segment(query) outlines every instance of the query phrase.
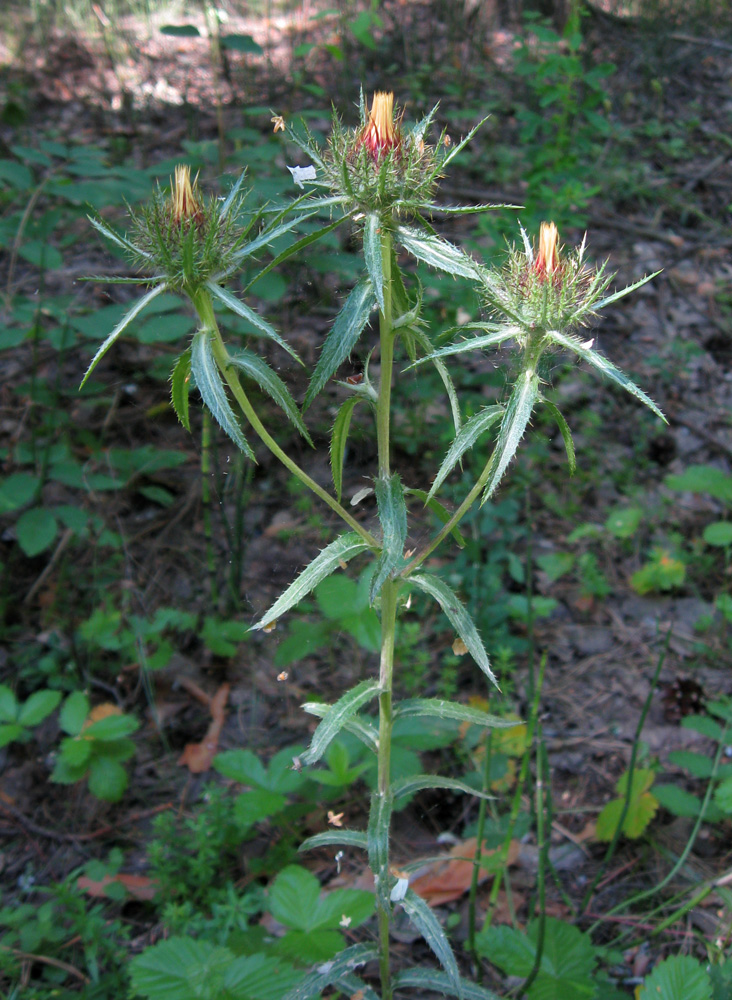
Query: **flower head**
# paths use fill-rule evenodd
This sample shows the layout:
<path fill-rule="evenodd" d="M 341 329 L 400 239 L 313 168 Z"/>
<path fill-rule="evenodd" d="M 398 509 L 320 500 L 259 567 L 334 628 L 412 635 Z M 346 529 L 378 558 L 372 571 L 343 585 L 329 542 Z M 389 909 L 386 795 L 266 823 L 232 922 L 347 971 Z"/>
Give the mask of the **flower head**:
<path fill-rule="evenodd" d="M 394 93 L 376 92 L 373 101 L 368 120 L 359 137 L 358 144 L 367 150 L 375 164 L 394 150 L 398 153 L 400 149 L 402 141 L 398 125 L 394 120 Z"/>
<path fill-rule="evenodd" d="M 171 197 L 172 219 L 179 224 L 185 221 L 192 220 L 199 225 L 203 223 L 204 219 L 203 209 L 198 197 L 197 186 L 197 177 L 191 182 L 190 168 L 186 165 L 179 165 L 175 167 L 174 177 L 171 183 Z"/>
<path fill-rule="evenodd" d="M 560 266 L 558 248 L 558 229 L 554 223 L 542 222 L 540 227 L 539 248 L 534 264 L 534 270 L 540 280 L 552 279 L 559 270 Z"/>

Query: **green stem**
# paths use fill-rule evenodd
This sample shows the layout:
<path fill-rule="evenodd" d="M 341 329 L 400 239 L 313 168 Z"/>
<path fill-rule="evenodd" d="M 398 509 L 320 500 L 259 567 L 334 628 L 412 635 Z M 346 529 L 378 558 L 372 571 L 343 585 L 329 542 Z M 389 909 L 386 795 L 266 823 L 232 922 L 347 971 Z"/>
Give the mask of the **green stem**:
<path fill-rule="evenodd" d="M 346 510 L 287 455 L 265 428 L 244 391 L 237 374 L 230 365 L 230 359 L 218 326 L 210 296 L 205 290 L 198 290 L 191 298 L 204 327 L 213 333 L 212 351 L 217 364 L 230 390 L 253 429 L 262 441 L 287 469 L 343 519 L 349 527 L 363 538 L 370 547 L 378 548 L 379 544 L 372 534 L 366 529 Z"/>
<path fill-rule="evenodd" d="M 402 577 L 407 578 L 418 568 L 452 531 L 469 510 L 482 491 L 489 477 L 491 470 L 493 455 L 491 455 L 480 476 L 461 504 L 431 542 L 407 564 L 401 573 Z"/>
<path fill-rule="evenodd" d="M 381 799 L 389 795 L 391 780 L 391 749 L 393 724 L 392 693 L 398 584 L 392 579 L 385 581 L 381 591 L 381 628 L 379 720 L 378 767 L 378 794 Z M 376 414 L 379 477 L 386 478 L 390 476 L 390 417 L 393 364 L 394 333 L 392 327 L 392 288 L 391 267 L 392 245 L 391 235 L 384 226 L 381 239 L 384 309 L 380 313 L 380 356 L 381 372 Z M 392 1000 L 389 929 L 391 917 L 391 909 L 380 905 L 378 911 L 381 994 L 383 1000 Z M 373 873 L 380 879 L 388 878 L 388 857 L 382 871 Z"/>
<path fill-rule="evenodd" d="M 211 474 L 211 417 L 208 410 L 204 410 L 203 417 L 201 443 L 201 489 L 203 509 L 203 519 L 207 570 L 209 577 L 210 595 L 213 606 L 218 608 L 219 598 L 216 576 L 216 561 L 213 548 L 213 536 L 211 516 L 211 495 L 209 478 Z"/>
<path fill-rule="evenodd" d="M 537 777 L 535 793 L 535 802 L 537 825 L 537 845 L 538 859 L 537 882 L 537 900 L 539 913 L 534 962 L 528 976 L 522 985 L 522 991 L 528 993 L 541 968 L 545 939 L 546 917 L 546 895 L 545 876 L 549 839 L 545 828 L 550 825 L 545 823 L 544 782 L 547 775 L 546 758 L 543 742 L 541 725 L 539 722 L 537 738 Z"/>
<path fill-rule="evenodd" d="M 381 241 L 384 311 L 380 313 L 380 359 L 381 371 L 377 412 L 377 430 L 379 477 L 386 477 L 390 476 L 390 425 L 391 389 L 393 374 L 394 335 L 392 328 L 392 292 L 391 283 L 392 243 L 391 234 L 384 230 Z"/>

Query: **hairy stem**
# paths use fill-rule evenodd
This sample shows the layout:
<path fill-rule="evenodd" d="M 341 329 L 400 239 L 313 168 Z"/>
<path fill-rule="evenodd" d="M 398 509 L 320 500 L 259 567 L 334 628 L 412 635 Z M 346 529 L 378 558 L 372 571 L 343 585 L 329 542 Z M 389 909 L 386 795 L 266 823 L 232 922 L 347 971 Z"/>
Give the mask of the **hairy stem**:
<path fill-rule="evenodd" d="M 381 628 L 379 720 L 378 767 L 378 796 L 383 799 L 389 794 L 391 779 L 391 748 L 393 723 L 392 691 L 398 586 L 392 579 L 385 581 L 381 591 Z M 384 309 L 380 314 L 380 353 L 381 373 L 376 415 L 379 477 L 387 478 L 390 474 L 390 418 L 394 336 L 392 321 L 391 255 L 392 249 L 391 235 L 384 229 L 381 240 Z M 378 910 L 381 993 L 383 1000 L 392 1000 L 389 930 L 391 910 L 380 905 Z M 384 871 L 373 873 L 380 878 L 388 878 L 388 859 Z"/>

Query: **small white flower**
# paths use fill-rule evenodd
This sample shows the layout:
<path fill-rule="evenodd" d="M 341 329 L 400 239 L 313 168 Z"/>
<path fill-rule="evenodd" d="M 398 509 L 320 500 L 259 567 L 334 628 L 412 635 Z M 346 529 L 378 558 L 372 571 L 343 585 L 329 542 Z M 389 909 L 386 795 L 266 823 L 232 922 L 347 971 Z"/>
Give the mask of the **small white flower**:
<path fill-rule="evenodd" d="M 316 171 L 314 166 L 310 165 L 306 167 L 295 166 L 293 167 L 288 165 L 287 168 L 291 174 L 294 182 L 299 188 L 304 188 L 303 181 L 316 180 Z"/>
<path fill-rule="evenodd" d="M 405 898 L 409 885 L 408 878 L 399 878 L 392 889 L 390 895 L 390 901 L 395 902 L 400 902 Z"/>

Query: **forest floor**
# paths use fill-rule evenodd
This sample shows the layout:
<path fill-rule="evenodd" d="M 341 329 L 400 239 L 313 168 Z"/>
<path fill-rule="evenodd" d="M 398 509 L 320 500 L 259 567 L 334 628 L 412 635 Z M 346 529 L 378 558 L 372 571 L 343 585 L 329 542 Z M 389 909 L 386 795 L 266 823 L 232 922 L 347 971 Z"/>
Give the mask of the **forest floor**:
<path fill-rule="evenodd" d="M 680 724 L 684 713 L 732 693 L 732 627 L 714 602 L 731 590 L 729 551 L 703 544 L 706 525 L 729 516 L 730 505 L 703 492 L 673 491 L 664 479 L 699 464 L 732 474 L 732 231 L 730 227 L 732 46 L 683 32 L 653 39 L 634 25 L 601 18 L 585 28 L 592 58 L 617 65 L 607 85 L 637 182 L 598 193 L 585 209 L 591 258 L 611 261 L 618 287 L 661 269 L 655 280 L 617 305 L 589 336 L 661 406 L 669 421 L 665 426 L 576 366 L 555 368 L 553 395 L 576 431 L 579 472 L 567 479 L 561 436 L 538 423 L 501 494 L 498 518 L 473 524 L 473 552 L 498 565 L 499 592 L 474 582 L 468 600 L 504 602 L 525 591 L 510 575 L 508 550 L 533 563 L 534 596 L 552 601 L 533 623 L 534 665 L 547 656 L 541 716 L 552 782 L 554 860 L 571 898 L 580 898 L 606 850 L 593 839 L 594 821 L 626 768 L 659 656 L 664 662 L 641 735 L 643 763 L 656 762 L 658 780 L 700 790 L 683 769 L 668 761 L 674 750 L 709 750 L 708 740 Z M 59 737 L 55 722 L 38 731 L 32 756 L 21 744 L 5 750 L 0 790 L 0 829 L 5 839 L 0 877 L 9 896 L 29 867 L 37 883 L 62 879 L 83 863 L 122 843 L 132 872 L 144 875 L 151 816 L 159 809 L 194 810 L 210 773 L 194 773 L 180 761 L 184 748 L 210 736 L 210 699 L 229 684 L 217 748 L 249 747 L 263 757 L 306 740 L 315 723 L 298 706 L 316 696 L 331 702 L 377 662 L 343 627 L 334 627 L 329 642 L 282 669 L 273 660 L 289 624 L 243 642 L 234 656 L 216 656 L 191 631 L 166 666 L 143 685 L 138 662 L 110 652 L 96 654 L 106 673 L 84 674 L 94 697 L 114 701 L 144 718 L 127 794 L 119 804 L 105 805 L 85 790 L 48 783 L 49 756 Z M 27 41 L 23 64 L 6 75 L 22 84 L 28 109 L 22 142 L 33 145 L 33 135 L 124 147 L 139 166 L 178 156 L 183 140 L 212 140 L 241 124 L 244 105 L 295 115 L 306 99 L 288 75 L 291 49 L 305 37 L 302 23 L 233 19 L 226 29 L 253 35 L 268 58 L 232 56 L 228 79 L 215 79 L 204 38 L 150 37 L 132 21 L 115 37 L 123 56 L 96 41 L 53 34 L 45 47 Z M 130 340 L 118 345 L 97 374 L 114 389 L 103 407 L 70 409 L 107 448 L 149 445 L 185 453 L 186 462 L 154 477 L 176 500 L 164 509 L 131 492 L 92 496 L 88 502 L 125 541 L 114 571 L 80 548 L 63 573 L 44 557 L 17 559 L 11 530 L 1 540 L 17 601 L 6 600 L 12 642 L 0 657 L 2 680 L 12 677 L 19 647 L 45 653 L 54 642 L 83 659 L 65 587 L 88 602 L 94 586 L 126 595 L 128 612 L 150 617 L 161 607 L 211 613 L 198 442 L 164 408 L 166 382 L 140 374 L 161 349 Z M 410 117 L 441 99 L 441 121 L 461 111 L 455 93 L 456 66 L 472 66 L 461 99 L 479 106 L 483 85 L 504 118 L 489 127 L 516 131 L 510 100 L 512 33 L 477 23 L 462 37 L 431 19 L 427 2 L 411 5 L 413 24 L 400 23 L 405 7 L 387 3 L 379 51 L 341 65 L 317 50 L 298 81 L 324 88 L 348 114 L 359 92 L 393 84 Z M 269 452 L 256 448 L 258 466 L 237 473 L 245 493 L 238 619 L 252 622 L 329 538 L 335 526 L 292 486 Z M 344 283 L 294 264 L 287 294 L 265 308 L 311 367 Z M 395 818 L 393 851 L 396 861 L 438 854 L 446 833 L 460 838 L 477 807 L 463 799 L 424 793 Z M 62 357 L 45 347 L 35 359 L 26 345 L 4 354 L 0 385 L 0 421 L 15 443 L 24 439 L 25 402 L 12 388 L 33 363 L 40 377 L 77 385 L 93 350 L 88 340 Z M 418 453 L 410 447 L 410 427 L 449 444 L 447 406 L 419 400 L 407 380 L 396 388 L 398 414 L 394 464 L 408 483 L 424 487 L 434 473 L 437 447 Z M 449 659 L 453 637 L 438 616 L 418 607 L 420 634 L 427 647 L 418 682 L 420 695 L 439 694 L 446 661 L 460 700 L 488 695 L 469 657 Z M 660 851 L 639 867 L 639 845 L 626 840 L 590 905 L 594 917 L 663 876 L 667 863 Z M 525 622 L 507 610 L 501 621 L 509 708 L 525 716 L 530 643 Z M 522 203 L 522 184 L 493 183 L 468 156 L 445 183 L 448 199 Z M 225 591 L 230 552 L 223 521 L 236 519 L 237 500 L 226 486 L 227 444 L 217 444 L 213 545 L 220 589 Z M 322 456 L 338 393 L 334 386 L 311 413 L 316 452 L 290 441 L 307 473 L 327 487 L 331 475 Z M 719 874 L 730 867 L 730 824 L 705 824 L 688 861 L 693 873 Z M 60 285 L 112 268 L 97 240 L 76 242 L 69 267 L 48 277 Z M 347 467 L 344 495 L 353 495 L 375 471 L 371 447 L 357 434 Z M 659 812 L 652 836 L 672 857 L 682 850 L 693 821 Z M 535 881 L 536 850 L 529 837 L 514 861 L 514 905 L 528 899 Z M 639 593 L 630 580 L 646 565 L 684 564 L 684 580 Z M 689 926 L 711 938 L 731 920 L 717 901 L 688 913 Z M 493 358 L 465 368 L 477 399 L 499 396 Z M 401 97 L 397 81 L 418 73 L 418 56 L 428 50 L 438 55 L 417 99 Z M 333 806 L 356 828 L 365 825 L 365 797 L 356 786 Z M 125 289 L 75 285 L 76 305 L 104 305 L 127 294 Z M 300 400 L 305 389 L 301 376 L 278 357 L 276 366 Z M 360 885 L 360 861 L 350 857 L 337 884 Z M 631 509 L 635 530 L 612 532 L 611 515 Z M 262 855 L 279 832 L 269 829 L 249 847 Z M 332 860 L 323 853 L 318 873 L 325 882 L 336 878 Z M 0 149 L 18 141 L 18 130 L 1 125 Z M 431 758 L 436 767 L 460 766 L 445 750 Z M 305 834 L 325 828 L 323 815 L 306 817 Z M 15 276 L 17 294 L 34 278 L 21 267 Z M 366 522 L 375 516 L 366 502 L 356 509 Z M 568 244 L 583 234 L 570 227 L 562 236 Z M 466 897 L 458 892 L 450 905 L 460 913 Z M 156 732 L 153 716 L 163 721 L 164 746 Z M 468 230 L 441 230 L 459 241 Z M 380 79 L 379 66 L 390 65 L 390 80 Z M 140 943 L 155 929 L 140 927 Z M 348 76 L 357 61 L 361 79 Z M 319 42 L 329 42 L 327 20 Z"/>

